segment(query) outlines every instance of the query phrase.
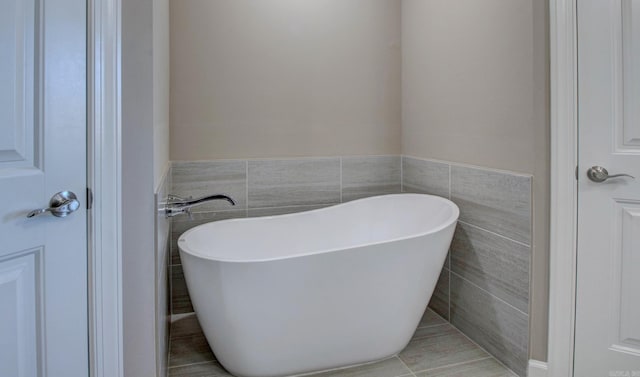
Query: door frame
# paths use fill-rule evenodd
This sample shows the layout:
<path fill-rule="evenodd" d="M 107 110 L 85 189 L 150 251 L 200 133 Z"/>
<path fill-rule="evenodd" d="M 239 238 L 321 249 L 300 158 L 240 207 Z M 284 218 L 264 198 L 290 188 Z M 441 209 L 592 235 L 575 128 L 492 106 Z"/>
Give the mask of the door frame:
<path fill-rule="evenodd" d="M 123 377 L 122 253 L 121 176 L 121 19 L 121 0 L 87 0 L 87 23 L 87 145 L 88 187 L 93 191 L 93 203 L 88 215 L 88 257 L 89 373 L 90 377 Z"/>
<path fill-rule="evenodd" d="M 575 323 L 577 240 L 577 203 L 578 195 L 577 184 L 578 148 L 577 35 L 577 0 L 550 0 L 550 64 L 551 86 L 551 185 L 550 232 L 550 262 L 548 356 L 548 376 L 573 376 Z"/>

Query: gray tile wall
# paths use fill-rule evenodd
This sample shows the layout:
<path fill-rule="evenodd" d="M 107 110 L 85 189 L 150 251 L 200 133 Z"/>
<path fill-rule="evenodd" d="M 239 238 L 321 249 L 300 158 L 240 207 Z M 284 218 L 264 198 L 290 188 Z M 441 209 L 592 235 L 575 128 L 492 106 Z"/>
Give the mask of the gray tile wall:
<path fill-rule="evenodd" d="M 401 192 L 415 192 L 433 194 L 449 198 L 461 208 L 460 219 L 449 254 L 429 306 L 519 375 L 525 376 L 528 356 L 529 274 L 531 246 L 531 176 L 403 156 L 370 156 L 320 158 L 173 162 L 173 193 L 185 197 L 219 193 L 229 194 L 239 203 L 235 208 L 221 202 L 197 208 L 191 220 L 183 216 L 172 218 L 170 255 L 171 281 L 171 314 L 193 312 L 184 280 L 176 243 L 180 234 L 196 225 L 221 219 L 276 215 L 315 209 L 368 196 Z"/>
<path fill-rule="evenodd" d="M 238 204 L 233 208 L 225 202 L 215 202 L 195 208 L 191 219 L 185 216 L 172 217 L 171 243 L 171 314 L 193 313 L 193 308 L 188 294 L 177 247 L 177 239 L 185 231 L 200 224 L 223 219 L 277 215 L 311 210 L 369 196 L 400 192 L 401 160 L 400 156 L 367 156 L 363 157 L 342 157 L 252 160 L 176 161 L 172 163 L 173 194 L 184 197 L 196 197 L 214 193 L 229 194 Z"/>
<path fill-rule="evenodd" d="M 444 196 L 455 202 L 460 208 L 460 219 L 450 250 L 449 258 L 440 276 L 429 306 L 520 376 L 525 376 L 528 360 L 529 280 L 532 231 L 531 204 L 532 176 L 415 158 L 404 156 L 402 160 L 402 192 L 418 192 Z"/>

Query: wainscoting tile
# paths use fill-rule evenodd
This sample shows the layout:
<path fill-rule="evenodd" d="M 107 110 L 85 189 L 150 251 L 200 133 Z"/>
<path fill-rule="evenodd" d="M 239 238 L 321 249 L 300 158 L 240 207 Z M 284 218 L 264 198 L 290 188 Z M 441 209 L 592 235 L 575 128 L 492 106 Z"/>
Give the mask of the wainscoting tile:
<path fill-rule="evenodd" d="M 181 265 L 171 265 L 171 274 L 172 278 L 171 283 L 171 304 L 172 314 L 190 313 L 194 311 L 189 295 L 182 267 Z"/>
<path fill-rule="evenodd" d="M 528 314 L 529 290 L 529 281 L 530 247 L 520 244 L 466 224 L 459 223 L 451 247 L 451 270 L 460 276 L 486 290 L 491 294 L 498 297 L 522 311 Z"/>
<path fill-rule="evenodd" d="M 314 205 L 312 206 L 298 206 L 282 207 L 268 208 L 264 208 L 248 209 L 248 217 L 253 217 L 274 216 L 301 212 L 324 208 L 332 205 Z"/>
<path fill-rule="evenodd" d="M 440 275 L 432 296 L 428 306 L 430 308 L 436 313 L 448 321 L 449 319 L 449 271 L 447 268 L 443 268 Z"/>
<path fill-rule="evenodd" d="M 187 215 L 180 215 L 172 218 L 171 235 L 171 264 L 181 264 L 177 242 L 178 238 L 186 231 L 196 226 L 210 222 L 238 218 L 244 218 L 246 215 L 246 210 L 235 210 L 231 211 L 205 212 L 196 212 L 192 214 L 193 219 L 191 220 Z"/>
<path fill-rule="evenodd" d="M 171 337 L 170 351 L 169 356 L 169 367 L 210 361 L 214 361 L 215 357 L 208 344 L 204 335 L 200 332 L 191 336 L 184 336 L 179 338 Z"/>
<path fill-rule="evenodd" d="M 475 377 L 518 377 L 491 357 L 461 364 L 434 369 L 419 373 L 416 373 L 416 377 L 460 377 L 464 376 Z"/>
<path fill-rule="evenodd" d="M 406 375 L 410 375 L 411 371 L 396 357 L 394 357 L 378 362 L 355 367 L 324 372 L 310 375 L 314 377 L 394 377 Z"/>
<path fill-rule="evenodd" d="M 169 368 L 169 377 L 234 377 L 226 371 L 217 361 L 211 361 L 202 363 L 188 365 L 176 367 Z"/>
<path fill-rule="evenodd" d="M 402 190 L 400 185 L 401 179 L 401 160 L 399 156 L 368 156 L 364 157 L 346 157 L 342 158 L 342 202 L 378 195 L 398 193 Z"/>
<path fill-rule="evenodd" d="M 201 212 L 223 210 L 242 209 L 246 208 L 246 160 L 217 160 L 215 161 L 174 161 L 172 165 L 172 172 L 173 188 L 171 193 L 183 197 L 193 196 L 194 198 L 213 194 L 226 194 L 233 198 L 237 205 L 233 207 L 225 201 L 214 201 L 200 205 L 193 209 Z"/>
<path fill-rule="evenodd" d="M 461 209 L 460 220 L 480 227 L 520 242 L 530 244 L 531 238 L 531 177 L 468 167 L 452 166 L 451 171 L 451 198 Z"/>
<path fill-rule="evenodd" d="M 331 204 L 340 202 L 340 158 L 308 158 L 306 159 L 272 160 L 250 160 L 248 167 L 248 186 L 249 208 L 261 208 L 304 205 Z"/>
<path fill-rule="evenodd" d="M 452 273 L 451 278 L 451 323 L 466 335 L 519 375 L 526 376 L 526 372 L 528 360 L 528 316 L 512 307 L 469 282 Z"/>
<path fill-rule="evenodd" d="M 429 308 L 427 308 L 418 326 L 418 328 L 427 327 L 437 325 L 446 324 L 447 322 L 446 320 Z"/>
<path fill-rule="evenodd" d="M 431 329 L 436 328 L 441 331 L 435 331 L 429 336 L 411 341 L 407 347 L 399 354 L 400 359 L 414 372 L 419 372 L 425 370 L 468 361 L 476 360 L 482 358 L 489 357 L 489 355 L 450 325 L 443 325 L 425 329 Z"/>
<path fill-rule="evenodd" d="M 412 337 L 411 341 L 413 341 L 425 338 L 432 337 L 443 331 L 446 331 L 450 325 L 446 320 L 445 322 L 440 324 L 424 327 L 418 327 L 414 333 Z"/>
<path fill-rule="evenodd" d="M 449 165 L 444 163 L 424 160 L 405 156 L 402 158 L 403 182 L 403 192 L 422 193 L 436 195 L 447 198 L 449 197 Z"/>

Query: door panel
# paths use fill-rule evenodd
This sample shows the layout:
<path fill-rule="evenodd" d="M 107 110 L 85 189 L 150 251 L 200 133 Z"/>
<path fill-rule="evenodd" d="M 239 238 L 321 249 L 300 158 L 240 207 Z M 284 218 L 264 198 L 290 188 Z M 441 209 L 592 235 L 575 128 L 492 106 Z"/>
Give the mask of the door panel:
<path fill-rule="evenodd" d="M 35 163 L 34 154 L 34 76 L 33 72 L 35 55 L 36 10 L 34 0 L 6 0 L 1 3 L 4 9 L 0 14 L 0 57 L 0 84 L 0 135 L 0 160 L 6 167 L 10 161 L 14 167 L 31 166 Z"/>
<path fill-rule="evenodd" d="M 58 376 L 79 377 L 88 375 L 87 290 L 86 183 L 86 2 L 78 0 L 3 0 L 0 4 L 0 145 L 0 273 L 0 377 Z M 48 206 L 50 197 L 62 190 L 71 190 L 77 194 L 81 204 L 80 209 L 63 219 L 47 213 L 28 220 L 25 215 L 32 210 Z"/>
<path fill-rule="evenodd" d="M 640 374 L 640 255 L 640 119 L 638 111 L 640 107 L 640 0 L 578 0 L 579 168 L 577 292 L 575 362 L 575 375 L 580 377 Z M 592 166 L 604 166 L 610 174 L 625 173 L 635 176 L 636 180 L 627 177 L 613 178 L 600 183 L 592 182 L 585 173 Z"/>
<path fill-rule="evenodd" d="M 42 255 L 42 249 L 35 249 L 20 253 L 12 258 L 0 261 L 0 301 L 2 305 L 0 309 L 0 332 L 3 336 L 3 352 L 0 357 L 0 376 L 32 376 L 37 375 L 39 360 L 39 356 L 42 352 L 41 347 L 40 327 L 37 322 L 43 316 L 40 311 L 41 291 L 38 280 L 38 262 Z"/>

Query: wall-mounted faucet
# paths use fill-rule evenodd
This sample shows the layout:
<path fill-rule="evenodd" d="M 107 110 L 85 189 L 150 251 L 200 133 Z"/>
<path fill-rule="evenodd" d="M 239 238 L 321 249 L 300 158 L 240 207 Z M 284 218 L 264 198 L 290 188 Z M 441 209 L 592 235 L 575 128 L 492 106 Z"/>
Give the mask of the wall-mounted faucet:
<path fill-rule="evenodd" d="M 235 207 L 236 203 L 230 196 L 220 194 L 205 196 L 197 199 L 187 198 L 182 198 L 178 196 L 169 194 L 161 211 L 164 212 L 165 217 L 173 217 L 180 214 L 187 214 L 191 220 L 192 217 L 191 212 L 191 208 L 206 202 L 217 200 L 225 200 Z"/>

